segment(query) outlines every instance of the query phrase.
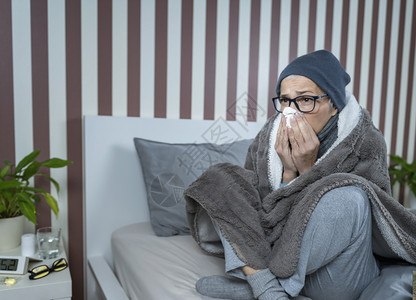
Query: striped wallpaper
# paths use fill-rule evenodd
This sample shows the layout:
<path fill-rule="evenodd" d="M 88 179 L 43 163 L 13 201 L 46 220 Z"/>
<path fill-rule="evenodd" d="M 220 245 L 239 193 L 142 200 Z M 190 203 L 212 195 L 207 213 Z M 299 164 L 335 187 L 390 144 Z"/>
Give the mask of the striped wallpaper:
<path fill-rule="evenodd" d="M 136 116 L 166 118 L 214 119 L 221 117 L 232 119 L 243 113 L 251 121 L 264 121 L 274 113 L 270 99 L 275 95 L 275 84 L 278 74 L 294 57 L 318 49 L 329 49 L 338 57 L 352 78 L 348 88 L 370 112 L 376 125 L 385 135 L 389 152 L 404 156 L 409 161 L 416 158 L 415 144 L 416 126 L 415 82 L 416 8 L 412 0 L 251 0 L 18 0 L 0 0 L 0 158 L 15 161 L 34 149 L 41 149 L 42 158 L 56 156 L 73 160 L 74 164 L 65 170 L 52 170 L 51 175 L 63 183 L 59 201 L 61 212 L 57 221 L 46 207 L 40 207 L 40 227 L 51 223 L 62 226 L 71 265 L 74 299 L 83 299 L 83 276 L 82 133 L 82 115 Z"/>

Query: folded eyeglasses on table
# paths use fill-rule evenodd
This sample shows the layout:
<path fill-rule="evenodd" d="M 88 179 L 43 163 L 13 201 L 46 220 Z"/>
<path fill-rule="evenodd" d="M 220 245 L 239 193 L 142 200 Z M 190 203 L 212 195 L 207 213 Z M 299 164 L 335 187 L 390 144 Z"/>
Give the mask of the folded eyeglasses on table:
<path fill-rule="evenodd" d="M 58 272 L 63 270 L 67 268 L 68 267 L 68 263 L 65 258 L 61 258 L 55 261 L 54 261 L 51 267 L 46 266 L 48 265 L 43 265 L 37 266 L 27 272 L 30 272 L 29 279 L 34 280 L 42 278 L 48 275 L 52 272 Z"/>

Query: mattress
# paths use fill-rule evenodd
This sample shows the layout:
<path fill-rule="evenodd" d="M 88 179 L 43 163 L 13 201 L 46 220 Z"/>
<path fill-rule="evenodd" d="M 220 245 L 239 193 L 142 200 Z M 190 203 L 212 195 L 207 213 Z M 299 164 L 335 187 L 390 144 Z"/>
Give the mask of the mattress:
<path fill-rule="evenodd" d="M 149 300 L 172 299 L 214 299 L 199 294 L 195 289 L 195 284 L 198 279 L 204 276 L 215 275 L 224 275 L 224 259 L 208 255 L 199 248 L 191 236 L 159 237 L 155 235 L 150 223 L 138 223 L 123 227 L 115 231 L 112 236 L 112 248 L 114 260 L 115 272 L 123 288 L 130 299 L 145 299 Z"/>

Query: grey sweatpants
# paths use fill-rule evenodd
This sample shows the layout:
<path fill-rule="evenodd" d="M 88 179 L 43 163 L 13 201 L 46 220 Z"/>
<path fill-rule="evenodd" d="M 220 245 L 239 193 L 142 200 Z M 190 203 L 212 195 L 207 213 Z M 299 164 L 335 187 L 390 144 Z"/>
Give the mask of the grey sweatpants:
<path fill-rule="evenodd" d="M 371 208 L 366 193 L 360 188 L 353 186 L 348 186 L 335 189 L 330 191 L 323 196 L 312 214 L 305 230 L 301 245 L 298 265 L 294 274 L 288 278 L 278 278 L 281 285 L 290 296 L 296 296 L 300 293 L 313 299 L 335 299 L 339 300 L 348 299 L 357 299 L 366 286 L 379 275 L 379 268 L 372 252 L 371 235 Z M 229 244 L 216 227 L 220 235 L 225 251 L 226 273 L 241 278 L 245 278 L 240 268 L 245 265 L 236 255 Z"/>

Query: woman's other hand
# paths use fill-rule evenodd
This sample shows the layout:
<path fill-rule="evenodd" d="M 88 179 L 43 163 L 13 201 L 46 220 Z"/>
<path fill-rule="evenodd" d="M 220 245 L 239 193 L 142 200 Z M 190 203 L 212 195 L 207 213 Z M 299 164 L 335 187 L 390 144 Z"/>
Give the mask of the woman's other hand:
<path fill-rule="evenodd" d="M 316 161 L 320 144 L 319 140 L 315 132 L 306 119 L 303 114 L 295 114 L 295 116 L 291 121 L 291 128 L 288 128 L 287 133 L 289 141 L 291 148 L 291 156 L 294 164 L 299 173 L 302 174 L 306 172 L 312 168 Z"/>
<path fill-rule="evenodd" d="M 288 133 L 288 129 L 286 126 L 286 118 L 282 113 L 282 118 L 277 134 L 276 142 L 274 146 L 277 153 L 283 165 L 283 169 L 282 182 L 284 183 L 289 182 L 298 176 L 298 170 L 293 159 L 292 154 L 292 150 L 290 145 Z"/>

